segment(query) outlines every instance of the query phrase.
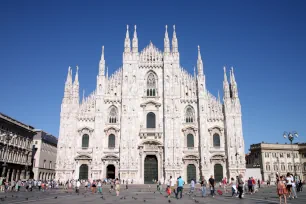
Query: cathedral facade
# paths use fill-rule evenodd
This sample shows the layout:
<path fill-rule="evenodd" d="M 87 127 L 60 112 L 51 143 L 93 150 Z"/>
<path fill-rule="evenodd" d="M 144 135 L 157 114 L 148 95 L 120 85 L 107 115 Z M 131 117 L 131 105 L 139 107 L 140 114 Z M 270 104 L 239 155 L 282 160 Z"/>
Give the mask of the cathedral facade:
<path fill-rule="evenodd" d="M 181 176 L 186 181 L 193 179 L 199 180 L 203 176 L 208 177 L 213 174 L 217 181 L 225 177 L 229 178 L 245 172 L 244 140 L 242 131 L 241 108 L 238 91 L 233 69 L 229 73 L 229 81 L 225 67 L 223 86 L 224 91 L 223 103 L 219 97 L 213 96 L 206 88 L 206 79 L 199 46 L 198 49 L 197 69 L 192 76 L 180 65 L 180 57 L 175 27 L 173 25 L 173 36 L 170 42 L 166 26 L 163 52 L 155 47 L 152 42 L 139 53 L 137 33 L 135 25 L 132 43 L 127 29 L 124 44 L 123 61 L 122 66 L 109 77 L 106 65 L 103 46 L 98 72 L 96 89 L 80 102 L 79 91 L 78 67 L 73 81 L 72 77 L 72 71 L 69 66 L 61 108 L 60 119 L 60 125 L 56 169 L 56 178 L 62 181 L 70 179 L 90 179 L 119 178 L 123 180 L 133 180 L 133 183 L 150 183 L 154 180 L 161 180 Z"/>

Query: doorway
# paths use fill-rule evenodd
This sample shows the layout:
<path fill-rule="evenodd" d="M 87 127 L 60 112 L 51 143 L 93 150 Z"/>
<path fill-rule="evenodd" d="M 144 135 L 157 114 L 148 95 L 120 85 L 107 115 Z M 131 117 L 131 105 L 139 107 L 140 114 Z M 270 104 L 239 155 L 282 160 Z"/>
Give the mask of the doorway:
<path fill-rule="evenodd" d="M 110 179 L 115 179 L 115 166 L 111 164 L 112 165 L 108 165 L 107 168 L 107 178 Z"/>
<path fill-rule="evenodd" d="M 88 178 L 88 165 L 86 164 L 82 164 L 79 169 L 79 179 L 87 180 Z"/>
<path fill-rule="evenodd" d="M 218 182 L 222 181 L 223 177 L 223 166 L 220 164 L 215 164 L 214 167 L 214 177 L 216 182 Z"/>
<path fill-rule="evenodd" d="M 194 164 L 189 164 L 187 167 L 187 183 L 190 183 L 192 179 L 196 182 L 196 168 Z"/>
<path fill-rule="evenodd" d="M 155 155 L 147 155 L 144 162 L 144 183 L 147 184 L 153 184 L 154 182 L 152 181 L 157 180 L 158 180 L 158 164 L 157 159 Z"/>

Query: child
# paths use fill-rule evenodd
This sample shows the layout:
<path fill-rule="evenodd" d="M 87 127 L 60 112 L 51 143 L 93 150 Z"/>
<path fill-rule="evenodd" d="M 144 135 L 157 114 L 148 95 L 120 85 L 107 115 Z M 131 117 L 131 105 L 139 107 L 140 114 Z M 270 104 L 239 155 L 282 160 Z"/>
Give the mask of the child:
<path fill-rule="evenodd" d="M 231 178 L 232 193 L 232 198 L 236 193 L 236 198 L 238 196 L 237 193 L 237 186 L 235 181 L 234 178 Z"/>
<path fill-rule="evenodd" d="M 171 194 L 171 189 L 169 185 L 167 185 L 166 192 L 168 196 L 169 199 Z"/>

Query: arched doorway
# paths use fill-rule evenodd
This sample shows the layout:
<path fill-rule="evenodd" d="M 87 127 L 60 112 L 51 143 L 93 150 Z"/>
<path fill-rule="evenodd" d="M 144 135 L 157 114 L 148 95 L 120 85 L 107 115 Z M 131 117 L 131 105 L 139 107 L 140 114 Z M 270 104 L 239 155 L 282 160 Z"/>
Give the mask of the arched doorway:
<path fill-rule="evenodd" d="M 218 182 L 222 181 L 223 177 L 223 166 L 220 164 L 215 164 L 214 167 L 214 177 L 216 182 Z"/>
<path fill-rule="evenodd" d="M 158 180 L 158 164 L 157 159 L 155 155 L 147 155 L 144 162 L 144 183 L 147 184 L 152 184 L 153 182 L 153 180 Z"/>
<path fill-rule="evenodd" d="M 82 164 L 79 169 L 79 179 L 82 179 L 87 180 L 88 178 L 88 165 L 86 164 Z"/>
<path fill-rule="evenodd" d="M 189 164 L 187 167 L 187 183 L 190 183 L 193 178 L 196 183 L 196 168 L 194 164 Z"/>
<path fill-rule="evenodd" d="M 115 166 L 113 165 L 108 165 L 107 168 L 107 178 L 110 179 L 108 178 L 112 179 L 115 179 Z"/>

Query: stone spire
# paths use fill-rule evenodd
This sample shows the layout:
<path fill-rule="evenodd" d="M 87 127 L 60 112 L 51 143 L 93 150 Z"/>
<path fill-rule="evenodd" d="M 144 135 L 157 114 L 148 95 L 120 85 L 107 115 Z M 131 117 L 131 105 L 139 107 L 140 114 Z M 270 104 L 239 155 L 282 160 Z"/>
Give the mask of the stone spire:
<path fill-rule="evenodd" d="M 224 96 L 224 100 L 229 99 L 230 97 L 230 92 L 228 80 L 227 79 L 226 68 L 224 65 L 224 79 L 223 84 Z"/>
<path fill-rule="evenodd" d="M 99 75 L 104 75 L 105 71 L 105 66 L 104 51 L 104 46 L 102 46 L 102 51 L 101 58 L 99 64 Z"/>
<path fill-rule="evenodd" d="M 64 98 L 68 99 L 71 98 L 72 90 L 72 77 L 71 68 L 69 65 L 68 69 L 67 78 L 65 84 L 64 94 Z M 66 99 L 65 101 L 67 101 Z"/>
<path fill-rule="evenodd" d="M 79 87 L 78 72 L 78 68 L 79 70 L 78 66 L 76 66 L 76 70 L 75 79 L 73 85 L 73 94 L 74 102 L 77 104 L 79 104 Z"/>
<path fill-rule="evenodd" d="M 203 68 L 203 64 L 200 51 L 200 47 L 198 44 L 198 55 L 197 64 L 198 74 L 199 76 L 203 76 L 204 75 Z"/>
<path fill-rule="evenodd" d="M 138 51 L 138 41 L 136 28 L 137 28 L 135 24 L 134 29 L 134 34 L 132 42 L 132 51 L 133 53 L 137 53 Z"/>
<path fill-rule="evenodd" d="M 129 34 L 129 27 L 127 24 L 126 38 L 125 39 L 124 48 L 124 52 L 127 53 L 131 51 L 131 48 Z"/>
<path fill-rule="evenodd" d="M 170 53 L 170 45 L 167 29 L 167 24 L 165 27 L 166 29 L 165 30 L 164 45 L 164 52 L 166 53 Z"/>
<path fill-rule="evenodd" d="M 173 25 L 173 31 L 172 46 L 172 51 L 173 53 L 177 53 L 178 51 L 178 41 L 176 36 L 175 25 Z"/>
<path fill-rule="evenodd" d="M 230 87 L 233 99 L 234 98 L 238 98 L 238 92 L 236 80 L 235 81 L 234 69 L 235 68 L 231 67 L 230 78 L 230 84 L 231 82 L 230 86 L 231 85 Z"/>

